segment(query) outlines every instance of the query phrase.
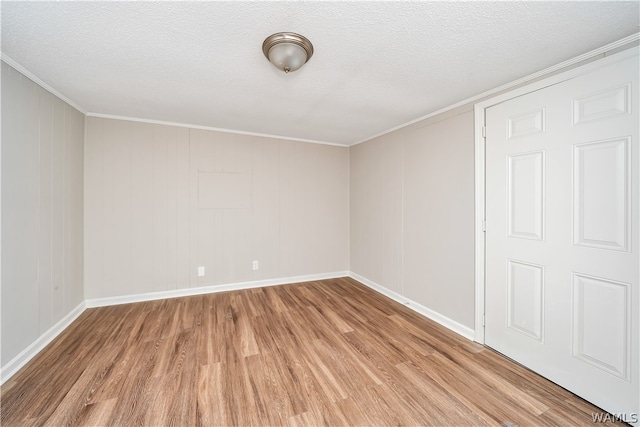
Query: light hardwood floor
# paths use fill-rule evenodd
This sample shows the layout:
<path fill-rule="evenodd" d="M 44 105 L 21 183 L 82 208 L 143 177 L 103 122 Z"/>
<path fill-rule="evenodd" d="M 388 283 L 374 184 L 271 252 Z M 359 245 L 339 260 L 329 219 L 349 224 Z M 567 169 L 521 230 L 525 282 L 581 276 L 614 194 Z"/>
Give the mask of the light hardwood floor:
<path fill-rule="evenodd" d="M 43 425 L 189 426 L 196 425 L 276 426 L 363 425 L 436 425 L 440 426 L 499 425 L 593 425 L 591 414 L 603 412 L 572 394 L 489 349 L 469 341 L 351 279 L 346 278 L 90 309 L 86 310 L 67 330 L 2 387 L 1 420 L 2 426 Z"/>

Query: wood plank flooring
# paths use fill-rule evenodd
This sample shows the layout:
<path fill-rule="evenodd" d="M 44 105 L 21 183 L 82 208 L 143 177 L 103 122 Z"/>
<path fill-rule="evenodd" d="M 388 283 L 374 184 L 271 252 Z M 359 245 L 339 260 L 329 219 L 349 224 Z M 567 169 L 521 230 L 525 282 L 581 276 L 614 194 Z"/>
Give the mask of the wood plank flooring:
<path fill-rule="evenodd" d="M 205 426 L 436 425 L 440 426 L 491 425 L 498 426 L 593 425 L 591 414 L 603 411 L 485 347 L 469 341 L 351 279 L 346 278 L 89 309 L 3 387 L 0 420 L 3 426 L 53 425 L 120 426 L 146 425 Z"/>

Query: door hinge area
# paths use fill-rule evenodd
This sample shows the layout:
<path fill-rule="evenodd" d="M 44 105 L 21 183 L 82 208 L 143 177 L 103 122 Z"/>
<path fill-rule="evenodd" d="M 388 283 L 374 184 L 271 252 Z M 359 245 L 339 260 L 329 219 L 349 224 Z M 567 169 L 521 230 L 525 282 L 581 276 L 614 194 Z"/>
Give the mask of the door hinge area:
<path fill-rule="evenodd" d="M 485 314 L 483 314 L 482 317 L 482 325 L 484 328 L 485 324 Z"/>
<path fill-rule="evenodd" d="M 486 220 L 483 220 L 482 223 L 482 231 L 485 232 L 486 232 Z"/>
<path fill-rule="evenodd" d="M 484 125 L 482 128 L 482 137 L 485 138 L 486 138 L 486 128 Z"/>

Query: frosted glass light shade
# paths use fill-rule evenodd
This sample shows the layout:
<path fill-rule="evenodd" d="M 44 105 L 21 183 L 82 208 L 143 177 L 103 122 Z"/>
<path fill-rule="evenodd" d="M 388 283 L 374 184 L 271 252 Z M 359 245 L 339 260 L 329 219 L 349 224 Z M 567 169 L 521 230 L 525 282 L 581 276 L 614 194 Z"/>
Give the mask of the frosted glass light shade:
<path fill-rule="evenodd" d="M 269 50 L 268 59 L 278 68 L 286 72 L 290 72 L 295 71 L 305 64 L 307 60 L 306 51 L 298 45 L 290 43 L 282 43 L 274 46 Z"/>
<path fill-rule="evenodd" d="M 305 64 L 313 54 L 313 45 L 304 37 L 295 33 L 277 33 L 266 38 L 263 44 L 263 52 L 268 59 L 278 68 L 286 73 L 292 72 L 297 70 Z"/>

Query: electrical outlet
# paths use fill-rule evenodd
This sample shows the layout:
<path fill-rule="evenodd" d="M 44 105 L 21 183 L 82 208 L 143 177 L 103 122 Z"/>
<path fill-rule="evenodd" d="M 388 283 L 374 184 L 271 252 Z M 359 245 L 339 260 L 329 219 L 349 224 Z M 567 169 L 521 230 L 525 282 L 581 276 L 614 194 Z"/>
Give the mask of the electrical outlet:
<path fill-rule="evenodd" d="M 204 277 L 205 275 L 205 268 L 204 266 L 200 266 L 197 271 L 198 277 Z"/>
<path fill-rule="evenodd" d="M 258 270 L 259 268 L 259 262 L 258 260 L 254 260 L 252 264 L 252 269 L 254 270 Z"/>

